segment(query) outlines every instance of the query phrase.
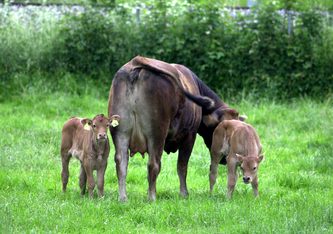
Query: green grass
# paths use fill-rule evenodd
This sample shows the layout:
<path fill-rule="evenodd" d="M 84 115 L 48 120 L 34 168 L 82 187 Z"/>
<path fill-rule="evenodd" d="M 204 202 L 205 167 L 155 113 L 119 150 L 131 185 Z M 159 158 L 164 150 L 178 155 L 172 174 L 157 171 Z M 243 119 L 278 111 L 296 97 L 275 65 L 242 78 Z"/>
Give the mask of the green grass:
<path fill-rule="evenodd" d="M 177 154 L 162 155 L 162 169 L 157 182 L 157 202 L 151 203 L 147 201 L 147 156 L 144 160 L 139 154 L 130 159 L 127 180 L 128 203 L 118 203 L 118 185 L 113 158 L 114 148 L 112 144 L 105 180 L 104 198 L 98 200 L 96 190 L 94 200 L 89 200 L 88 194 L 81 198 L 78 182 L 79 162 L 73 158 L 70 164 L 70 175 L 67 194 L 62 193 L 61 176 L 60 143 L 62 126 L 69 117 L 76 116 L 93 118 L 96 114 L 107 113 L 108 92 L 98 89 L 92 85 L 77 85 L 71 81 L 73 91 L 63 88 L 50 92 L 47 83 L 34 87 L 23 86 L 15 95 L 0 104 L 0 169 L 0 233 L 99 233 L 103 232 L 112 233 L 333 233 L 333 181 L 332 177 L 333 159 L 332 155 L 333 149 L 333 102 L 329 99 L 319 102 L 307 98 L 282 102 L 255 98 L 250 95 L 238 101 L 225 101 L 248 117 L 247 122 L 253 125 L 261 139 L 266 156 L 259 169 L 259 189 L 260 199 L 254 199 L 251 186 L 243 184 L 239 181 L 232 199 L 226 200 L 227 167 L 219 165 L 219 175 L 213 193 L 209 195 L 209 182 L 208 178 L 210 159 L 209 153 L 199 135 L 190 160 L 187 181 L 190 194 L 189 199 L 179 199 L 179 183 L 176 170 Z M 60 78 L 58 82 L 66 83 L 67 78 Z M 83 94 L 77 96 L 77 89 Z"/>

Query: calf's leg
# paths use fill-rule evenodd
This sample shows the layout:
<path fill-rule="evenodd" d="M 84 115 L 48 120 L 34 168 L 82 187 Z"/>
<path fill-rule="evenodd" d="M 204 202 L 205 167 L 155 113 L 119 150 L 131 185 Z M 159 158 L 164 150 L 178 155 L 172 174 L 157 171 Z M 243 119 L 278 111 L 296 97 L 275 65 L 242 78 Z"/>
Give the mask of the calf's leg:
<path fill-rule="evenodd" d="M 237 160 L 236 155 L 232 155 L 229 154 L 228 158 L 227 156 L 228 175 L 227 188 L 227 193 L 226 197 L 229 198 L 231 197 L 234 191 L 239 175 L 237 171 L 237 165 L 238 161 Z"/>
<path fill-rule="evenodd" d="M 61 175 L 63 187 L 63 192 L 66 192 L 68 182 L 69 174 L 69 163 L 71 156 L 66 154 L 62 154 L 61 156 L 62 162 L 62 168 Z"/>
<path fill-rule="evenodd" d="M 107 165 L 103 166 L 105 167 L 100 168 L 97 172 L 97 182 L 98 194 L 98 198 L 101 198 L 103 196 L 104 184 L 105 170 L 106 172 Z"/>
<path fill-rule="evenodd" d="M 81 192 L 81 196 L 83 196 L 85 193 L 87 178 L 87 176 L 83 165 L 81 161 L 81 167 L 79 177 L 79 184 Z"/>
<path fill-rule="evenodd" d="M 259 197 L 258 188 L 258 178 L 256 177 L 252 180 L 251 184 L 253 189 L 254 195 L 255 197 Z"/>
<path fill-rule="evenodd" d="M 219 155 L 221 154 L 217 152 L 211 152 L 211 161 L 209 177 L 210 187 L 210 191 L 211 193 L 213 189 L 216 182 L 216 181 L 218 174 L 218 166 L 220 161 L 223 156 Z"/>
<path fill-rule="evenodd" d="M 90 164 L 87 159 L 87 161 L 83 162 L 85 172 L 86 172 L 87 181 L 87 185 L 90 197 L 90 199 L 93 199 L 93 191 L 95 187 L 95 183 L 96 184 L 93 174 L 93 171 Z"/>

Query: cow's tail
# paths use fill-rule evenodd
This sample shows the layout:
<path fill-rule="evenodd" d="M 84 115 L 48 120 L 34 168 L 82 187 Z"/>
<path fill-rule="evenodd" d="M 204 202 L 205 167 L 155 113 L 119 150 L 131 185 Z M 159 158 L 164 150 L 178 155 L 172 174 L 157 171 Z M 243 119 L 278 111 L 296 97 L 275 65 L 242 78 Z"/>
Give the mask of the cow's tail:
<path fill-rule="evenodd" d="M 153 72 L 160 73 L 161 73 L 170 77 L 171 77 L 174 82 L 181 92 L 189 99 L 198 105 L 205 109 L 210 109 L 214 107 L 215 103 L 211 98 L 205 96 L 197 95 L 192 94 L 184 89 L 179 80 L 174 74 L 166 69 L 157 66 L 151 63 L 146 59 L 144 57 L 138 56 L 132 60 L 133 66 L 134 66 L 132 70 L 133 71 L 143 68 Z M 174 68 L 170 65 L 174 70 L 176 68 Z"/>
<path fill-rule="evenodd" d="M 188 92 L 183 89 L 181 89 L 181 90 L 186 97 L 198 105 L 206 109 L 212 109 L 214 107 L 215 103 L 211 98 L 204 96 L 198 95 L 194 95 Z"/>

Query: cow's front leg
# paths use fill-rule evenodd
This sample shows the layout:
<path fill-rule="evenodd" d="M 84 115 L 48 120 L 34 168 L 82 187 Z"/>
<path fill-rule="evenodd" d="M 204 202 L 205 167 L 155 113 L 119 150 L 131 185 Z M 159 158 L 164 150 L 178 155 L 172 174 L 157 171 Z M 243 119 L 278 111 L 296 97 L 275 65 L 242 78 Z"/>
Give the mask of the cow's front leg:
<path fill-rule="evenodd" d="M 256 177 L 252 180 L 251 184 L 253 189 L 254 195 L 255 197 L 259 197 L 258 186 L 258 177 Z"/>
<path fill-rule="evenodd" d="M 85 193 L 87 178 L 87 177 L 82 161 L 81 163 L 81 167 L 79 177 L 79 184 L 81 192 L 81 196 L 83 196 Z"/>
<path fill-rule="evenodd" d="M 118 179 L 119 193 L 118 201 L 122 201 L 124 202 L 128 201 L 128 199 L 126 191 L 126 182 L 128 163 L 129 159 L 128 148 L 128 141 L 124 139 L 120 140 L 121 139 L 116 139 L 117 142 L 118 140 L 118 144 L 115 144 L 116 148 L 115 158 L 114 158 L 116 165 L 116 170 Z"/>
<path fill-rule="evenodd" d="M 104 165 L 106 166 L 102 166 L 97 172 L 97 182 L 98 194 L 98 198 L 101 198 L 103 196 L 104 184 L 104 180 L 106 168 L 107 168 L 107 164 Z"/>
<path fill-rule="evenodd" d="M 229 155 L 227 158 L 228 174 L 227 189 L 227 193 L 226 197 L 229 198 L 231 197 L 234 191 L 239 175 L 237 171 L 237 165 L 238 161 L 235 155 L 230 155 L 229 153 Z"/>

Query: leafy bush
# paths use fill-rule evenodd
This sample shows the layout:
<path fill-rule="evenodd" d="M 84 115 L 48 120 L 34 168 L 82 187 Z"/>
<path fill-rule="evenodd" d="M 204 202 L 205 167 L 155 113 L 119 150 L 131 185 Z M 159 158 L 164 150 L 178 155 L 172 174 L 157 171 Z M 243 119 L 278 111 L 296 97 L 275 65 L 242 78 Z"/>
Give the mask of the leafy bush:
<path fill-rule="evenodd" d="M 53 60 L 55 64 L 52 69 L 58 69 L 62 67 L 71 72 L 87 74 L 96 79 L 100 78 L 101 74 L 112 77 L 116 70 L 135 55 L 128 52 L 135 51 L 135 41 L 132 30 L 133 26 L 130 18 L 126 8 L 118 8 L 113 11 L 109 9 L 105 10 L 90 7 L 86 7 L 83 11 L 78 12 L 74 15 L 69 12 L 61 22 L 58 36 L 54 42 L 55 45 L 52 51 Z M 109 17 L 109 14 L 113 14 L 113 17 Z M 50 70 L 52 67 L 48 67 Z"/>
<path fill-rule="evenodd" d="M 323 15 L 314 11 L 292 15 L 296 26 L 291 35 L 288 35 L 286 23 L 288 15 L 284 14 L 271 7 L 261 8 L 255 8 L 245 15 L 238 14 L 232 19 L 229 12 L 223 11 L 207 6 L 201 6 L 196 8 L 183 8 L 183 12 L 166 14 L 165 10 L 155 9 L 145 20 L 141 27 L 140 50 L 142 55 L 166 61 L 184 64 L 194 71 L 206 84 L 218 92 L 230 95 L 235 95 L 241 90 L 257 90 L 276 97 L 287 98 L 302 95 L 324 95 L 330 92 L 332 85 L 329 78 L 333 72 L 328 63 L 324 63 L 314 60 L 314 48 L 319 46 L 326 40 L 322 35 Z M 319 80 L 327 80 L 327 82 L 316 82 Z M 322 69 L 328 72 L 323 74 Z M 326 47 L 332 45 L 326 43 Z"/>
<path fill-rule="evenodd" d="M 159 1 L 154 7 L 140 9 L 140 21 L 137 21 L 136 9 L 126 6 L 120 5 L 115 8 L 97 8 L 89 6 L 69 10 L 61 9 L 62 15 L 54 15 L 55 20 L 33 12 L 30 21 L 25 22 L 26 16 L 20 17 L 11 12 L 1 11 L 3 16 L 0 25 L 3 32 L 0 37 L 4 43 L 0 44 L 0 62 L 1 88 L 12 87 L 9 83 L 16 73 L 47 74 L 48 78 L 71 73 L 77 78 L 84 76 L 98 83 L 110 85 L 112 78 L 118 69 L 138 54 L 172 63 L 178 63 L 187 66 L 195 73 L 210 87 L 223 96 L 233 97 L 240 92 L 256 91 L 258 95 L 281 98 L 290 98 L 306 95 L 322 97 L 331 93 L 333 85 L 333 71 L 331 67 L 332 62 L 333 38 L 332 19 L 319 12 L 309 10 L 305 12 L 291 12 L 293 25 L 290 36 L 287 29 L 288 15 L 274 6 L 254 7 L 246 12 L 223 9 L 210 5 Z M 29 32 L 24 31 L 28 24 Z M 58 14 L 59 10 L 52 10 Z"/>

